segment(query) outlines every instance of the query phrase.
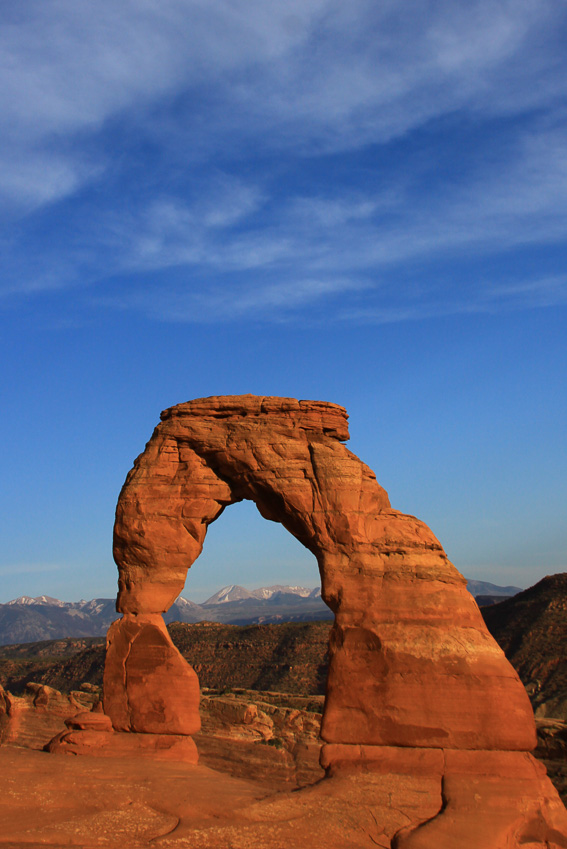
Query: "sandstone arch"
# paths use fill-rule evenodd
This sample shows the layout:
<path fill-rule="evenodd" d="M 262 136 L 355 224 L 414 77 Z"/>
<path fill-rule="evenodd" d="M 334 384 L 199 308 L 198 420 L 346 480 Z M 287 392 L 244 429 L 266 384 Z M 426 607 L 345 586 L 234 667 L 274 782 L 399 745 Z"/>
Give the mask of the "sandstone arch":
<path fill-rule="evenodd" d="M 119 570 L 118 609 L 124 616 L 110 628 L 107 646 L 104 707 L 116 730 L 158 734 L 191 735 L 199 728 L 197 677 L 171 644 L 161 616 L 185 585 L 187 570 L 200 553 L 208 527 L 228 505 L 243 499 L 253 499 L 263 517 L 280 522 L 317 557 L 324 598 L 336 615 L 330 643 L 330 664 L 322 732 L 325 744 L 321 760 L 330 772 L 343 768 L 437 775 L 446 785 L 445 807 L 461 803 L 471 776 L 488 776 L 493 783 L 516 776 L 527 794 L 524 809 L 537 809 L 540 794 L 555 792 L 526 753 L 536 745 L 533 715 L 524 687 L 487 631 L 474 599 L 431 531 L 421 521 L 394 510 L 372 471 L 344 446 L 348 434 L 346 410 L 336 404 L 247 395 L 200 399 L 168 408 L 127 478 L 118 500 L 113 551 Z M 417 843 L 415 828 L 397 838 L 396 846 L 444 846 L 430 822 Z M 509 814 L 517 809 L 517 801 L 508 801 Z M 477 785 L 475 799 L 484 798 Z"/>

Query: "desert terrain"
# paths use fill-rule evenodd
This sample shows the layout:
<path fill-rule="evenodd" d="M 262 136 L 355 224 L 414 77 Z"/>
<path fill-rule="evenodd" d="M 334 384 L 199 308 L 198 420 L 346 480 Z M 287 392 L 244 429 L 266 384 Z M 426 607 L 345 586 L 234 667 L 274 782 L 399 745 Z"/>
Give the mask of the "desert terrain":
<path fill-rule="evenodd" d="M 349 437 L 345 408 L 324 402 L 247 395 L 201 398 L 169 408 L 125 480 L 116 509 L 113 552 L 118 571 L 117 619 L 107 630 L 102 689 L 99 682 L 100 645 L 81 643 L 78 667 L 63 640 L 56 644 L 63 667 L 56 670 L 47 647 L 39 645 L 39 666 L 17 646 L 7 647 L 6 686 L 0 692 L 2 840 L 9 845 L 248 847 L 380 847 L 392 849 L 567 849 L 567 811 L 541 760 L 531 754 L 538 744 L 530 693 L 544 722 L 543 755 L 550 765 L 563 750 L 564 723 L 550 712 L 561 710 L 561 677 L 549 676 L 549 645 L 543 666 L 521 661 L 526 687 L 488 629 L 477 604 L 432 531 L 418 519 L 394 509 L 371 469 L 343 445 Z M 321 574 L 321 597 L 334 614 L 333 625 L 300 623 L 244 629 L 209 623 L 166 627 L 162 613 L 172 607 L 184 587 L 188 569 L 201 553 L 208 526 L 231 504 L 252 499 L 263 517 L 279 522 L 316 556 Z M 533 605 L 529 591 L 504 602 L 520 613 L 495 618 L 493 633 L 503 624 L 511 658 L 529 633 L 538 647 L 543 633 L 557 640 L 561 631 L 560 578 L 533 590 L 542 603 Z M 68 694 L 32 678 L 35 672 L 70 685 Z M 240 669 L 242 688 L 229 687 L 230 667 Z"/>
<path fill-rule="evenodd" d="M 0 843 L 9 846 L 124 846 L 259 847 L 264 846 L 389 847 L 391 834 L 403 819 L 391 804 L 383 775 L 341 775 L 321 783 L 325 773 L 319 764 L 320 741 L 319 732 L 324 699 L 329 622 L 253 626 L 171 624 L 168 629 L 176 646 L 198 671 L 203 684 L 201 702 L 202 729 L 195 737 L 199 755 L 199 765 L 151 757 L 100 757 L 101 753 L 76 757 L 42 751 L 52 738 L 66 730 L 76 713 L 95 710 L 101 693 L 105 649 L 101 639 L 68 639 L 16 645 L 0 648 L 0 681 L 3 685 L 0 760 Z M 567 575 L 556 575 L 514 598 L 483 610 L 483 614 L 521 674 L 537 714 L 538 744 L 536 755 L 545 766 L 564 802 L 567 798 L 567 730 L 562 687 L 565 659 L 561 649 L 567 626 Z M 416 805 L 427 794 L 416 778 L 409 776 L 396 788 L 400 795 L 415 794 Z"/>

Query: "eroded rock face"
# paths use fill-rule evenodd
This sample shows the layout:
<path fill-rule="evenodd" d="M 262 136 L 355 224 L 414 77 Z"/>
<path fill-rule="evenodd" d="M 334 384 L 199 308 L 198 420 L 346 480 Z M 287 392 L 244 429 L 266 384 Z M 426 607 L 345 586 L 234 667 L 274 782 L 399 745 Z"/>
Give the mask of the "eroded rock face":
<path fill-rule="evenodd" d="M 252 498 L 263 517 L 280 522 L 318 558 L 324 598 L 335 614 L 322 736 L 328 743 L 490 749 L 531 749 L 535 744 L 535 729 L 530 704 L 515 672 L 486 630 L 476 604 L 436 538 L 422 522 L 391 509 L 386 492 L 377 482 L 374 473 L 342 444 L 348 437 L 346 410 L 333 404 L 251 396 L 231 396 L 196 400 L 166 410 L 143 454 L 139 456 L 121 492 L 116 514 L 114 554 L 119 567 L 118 609 L 128 615 L 111 630 L 105 689 L 105 708 L 118 728 L 153 732 L 192 733 L 189 714 L 173 728 L 169 716 L 144 720 L 137 708 L 134 722 L 123 717 L 137 699 L 133 682 L 129 687 L 126 707 L 124 686 L 115 672 L 115 658 L 125 658 L 132 678 L 141 664 L 149 667 L 142 651 L 136 661 L 131 654 L 131 628 L 147 628 L 141 617 L 166 611 L 185 585 L 187 570 L 201 551 L 208 525 L 231 503 Z M 500 705 L 507 705 L 508 722 L 500 721 Z M 164 700 L 166 680 L 159 685 Z M 178 673 L 175 688 L 184 677 Z M 168 638 L 164 631 L 162 651 Z"/>
<path fill-rule="evenodd" d="M 196 738 L 201 764 L 236 776 L 258 781 L 266 781 L 281 788 L 302 787 L 315 783 L 325 776 L 320 763 L 320 714 L 298 708 L 274 704 L 279 695 L 254 691 L 241 691 L 222 695 L 209 693 L 203 696 L 201 707 L 203 726 Z"/>
<path fill-rule="evenodd" d="M 173 645 L 162 617 L 155 614 L 126 615 L 111 626 L 108 633 L 104 678 L 104 698 L 105 712 L 111 717 L 115 730 L 163 734 L 191 735 L 200 730 L 199 705 L 199 684 L 196 674 Z"/>
<path fill-rule="evenodd" d="M 518 677 L 487 630 L 476 603 L 432 532 L 421 521 L 393 510 L 374 473 L 342 444 L 349 438 L 345 409 L 328 403 L 247 395 L 199 399 L 166 410 L 144 452 L 137 459 L 120 494 L 115 522 L 114 555 L 119 568 L 118 608 L 125 616 L 110 630 L 104 706 L 116 729 L 161 734 L 193 734 L 198 724 L 198 703 L 194 672 L 179 663 L 179 656 L 159 620 L 184 587 L 188 568 L 200 554 L 208 526 L 232 503 L 251 498 L 265 518 L 279 522 L 316 556 L 321 574 L 323 598 L 336 615 L 330 641 L 330 663 L 321 735 L 327 745 L 322 757 L 327 770 L 382 763 L 386 751 L 394 773 L 412 749 L 411 764 L 427 764 L 434 757 L 440 785 L 447 786 L 448 811 L 419 833 L 413 823 L 396 845 L 407 847 L 448 846 L 442 837 L 462 808 L 482 817 L 484 790 L 469 806 L 465 778 L 480 775 L 486 752 L 510 753 L 511 758 L 491 759 L 489 788 L 504 786 L 508 770 L 517 773 L 524 753 L 535 746 L 535 725 L 529 701 Z M 530 823 L 544 785 L 554 799 L 550 782 L 531 767 L 522 769 L 522 799 L 531 798 Z M 503 792 L 507 840 L 516 847 L 514 834 L 523 835 L 511 797 Z M 188 696 L 177 698 L 179 688 Z"/>

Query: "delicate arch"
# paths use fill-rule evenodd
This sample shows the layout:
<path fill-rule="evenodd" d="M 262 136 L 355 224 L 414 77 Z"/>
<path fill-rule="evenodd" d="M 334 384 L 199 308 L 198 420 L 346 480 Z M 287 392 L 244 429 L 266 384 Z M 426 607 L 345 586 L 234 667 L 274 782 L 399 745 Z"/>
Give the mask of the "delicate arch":
<path fill-rule="evenodd" d="M 137 458 L 120 494 L 115 523 L 114 554 L 119 570 L 118 610 L 125 614 L 110 633 L 105 683 L 105 708 L 117 728 L 153 731 L 160 729 L 160 710 L 154 705 L 149 724 L 141 693 L 130 694 L 126 681 L 134 676 L 134 642 L 151 627 L 161 649 L 155 654 L 163 662 L 165 631 L 160 613 L 168 609 L 185 584 L 187 570 L 201 551 L 207 529 L 227 505 L 249 497 L 264 517 L 280 522 L 318 558 L 324 599 L 336 615 L 330 642 L 330 666 L 322 731 L 328 762 L 360 756 L 360 749 L 387 746 L 464 749 L 528 750 L 535 741 L 532 711 L 521 683 L 488 632 L 462 577 L 448 560 L 439 542 L 421 521 L 393 510 L 374 473 L 342 444 L 348 439 L 346 410 L 334 404 L 247 395 L 198 399 L 166 410 L 144 452 Z M 171 706 L 161 710 L 163 733 L 193 733 L 198 725 L 198 686 L 193 671 L 182 672 L 177 659 L 178 674 L 187 682 L 182 706 L 173 711 L 174 698 L 160 677 L 160 699 Z M 500 720 L 500 705 L 506 705 L 507 722 Z"/>
<path fill-rule="evenodd" d="M 330 662 L 322 728 L 321 762 L 328 773 L 373 771 L 373 778 L 358 789 L 384 814 L 380 844 L 395 849 L 489 849 L 567 846 L 567 814 L 542 765 L 526 752 L 535 745 L 534 721 L 527 695 L 513 669 L 488 633 L 475 602 L 431 531 L 415 518 L 394 511 L 370 469 L 343 446 L 348 436 L 345 410 L 337 405 L 247 395 L 202 399 L 168 409 L 122 488 L 116 512 L 114 552 L 119 569 L 118 608 L 124 615 L 109 628 L 104 679 L 104 710 L 107 716 L 80 713 L 72 729 L 50 742 L 50 751 L 148 756 L 197 763 L 198 755 L 192 736 L 200 727 L 198 678 L 171 642 L 162 617 L 184 585 L 187 569 L 200 553 L 207 528 L 226 506 L 245 498 L 253 499 L 264 517 L 279 521 L 317 556 L 324 598 L 336 614 L 329 645 Z M 322 801 L 310 790 L 303 811 Z M 344 781 L 334 787 L 340 796 Z"/>

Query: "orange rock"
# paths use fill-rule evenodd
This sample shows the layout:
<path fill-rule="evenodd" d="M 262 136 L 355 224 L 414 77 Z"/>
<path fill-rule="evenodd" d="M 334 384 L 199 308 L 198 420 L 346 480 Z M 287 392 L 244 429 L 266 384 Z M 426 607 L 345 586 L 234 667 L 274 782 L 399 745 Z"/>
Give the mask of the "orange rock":
<path fill-rule="evenodd" d="M 458 846 L 462 849 L 497 849 L 528 846 L 537 849 L 558 848 L 567 845 L 567 813 L 557 793 L 547 778 L 545 768 L 529 754 L 517 752 L 446 751 L 442 786 L 443 805 L 438 815 L 419 825 L 414 824 L 399 831 L 392 844 L 398 849 L 453 849 Z"/>
<path fill-rule="evenodd" d="M 71 717 L 65 720 L 65 724 L 69 730 L 86 730 L 106 732 L 111 732 L 113 729 L 110 717 L 103 713 L 90 711 L 91 712 L 82 712 Z"/>
<path fill-rule="evenodd" d="M 110 626 L 107 639 L 107 650 L 104 677 L 104 710 L 117 730 L 159 734 L 192 735 L 201 729 L 198 709 L 200 694 L 197 676 L 173 644 L 161 616 L 128 614 Z"/>
<path fill-rule="evenodd" d="M 341 443 L 348 438 L 346 410 L 334 404 L 252 396 L 201 398 L 166 410 L 143 454 L 137 459 L 120 495 L 116 513 L 114 553 L 119 569 L 118 609 L 129 615 L 158 614 L 169 607 L 184 586 L 188 568 L 200 553 L 208 525 L 230 504 L 246 498 L 254 500 L 263 516 L 280 522 L 317 556 L 321 573 L 323 597 L 336 614 L 322 735 L 330 743 L 530 750 L 535 744 L 535 728 L 530 704 L 516 674 L 488 632 L 475 602 L 436 538 L 422 522 L 391 509 L 386 492 L 376 481 L 374 473 Z M 131 644 L 114 633 L 105 678 L 105 707 L 117 728 L 131 727 L 120 666 Z M 141 700 L 136 730 L 159 731 L 142 709 Z M 500 720 L 500 705 L 506 704 L 507 722 Z"/>
<path fill-rule="evenodd" d="M 200 553 L 208 526 L 232 503 L 252 499 L 263 517 L 279 522 L 318 558 L 323 598 L 336 615 L 330 641 L 330 664 L 321 736 L 327 743 L 322 760 L 330 774 L 345 770 L 425 777 L 446 801 L 437 816 L 424 823 L 404 814 L 412 823 L 392 843 L 399 849 L 496 849 L 502 847 L 559 845 L 567 833 L 561 804 L 547 777 L 533 771 L 525 777 L 526 752 L 536 745 L 535 725 L 528 697 L 518 677 L 487 630 L 474 599 L 432 532 L 418 519 L 394 511 L 373 472 L 343 445 L 348 438 L 346 410 L 334 404 L 247 395 L 205 398 L 181 404 L 162 413 L 162 420 L 128 476 L 117 504 L 113 551 L 119 570 L 118 610 L 125 616 L 109 630 L 104 706 L 116 729 L 167 734 L 192 734 L 198 726 L 198 688 L 196 677 L 171 644 L 161 617 L 184 587 L 187 570 Z"/>
<path fill-rule="evenodd" d="M 81 707 L 72 695 L 68 696 L 46 685 L 31 682 L 26 685 L 26 690 L 23 696 L 15 696 L 2 690 L 0 694 L 0 742 L 40 750 L 50 741 L 53 736 L 64 729 L 66 720 L 76 714 Z"/>
<path fill-rule="evenodd" d="M 0 684 L 0 745 L 7 739 L 9 731 L 9 712 L 11 704 L 9 695 Z"/>
<path fill-rule="evenodd" d="M 90 728 L 84 729 L 72 729 L 58 735 L 45 747 L 50 753 L 119 758 L 124 757 L 139 757 L 160 760 L 174 761 L 192 764 L 198 764 L 198 754 L 196 746 L 192 738 L 185 735 L 121 733 L 103 728 Z"/>

